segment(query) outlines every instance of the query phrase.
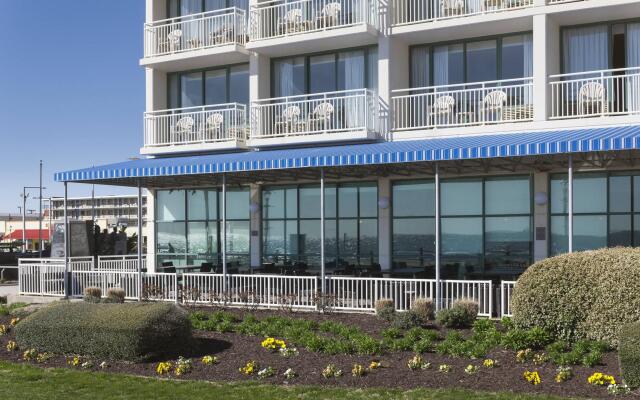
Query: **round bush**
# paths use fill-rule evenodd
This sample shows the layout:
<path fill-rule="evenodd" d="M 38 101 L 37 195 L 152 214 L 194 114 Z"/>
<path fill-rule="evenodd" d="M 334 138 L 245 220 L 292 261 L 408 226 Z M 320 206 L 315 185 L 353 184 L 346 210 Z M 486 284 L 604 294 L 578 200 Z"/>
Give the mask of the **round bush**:
<path fill-rule="evenodd" d="M 512 304 L 515 324 L 523 328 L 540 327 L 559 338 L 573 341 L 580 339 L 603 340 L 617 347 L 619 329 L 623 324 L 640 321 L 640 249 L 630 248 L 613 248 L 590 251 L 576 252 L 546 259 L 531 265 L 519 279 L 513 293 Z"/>

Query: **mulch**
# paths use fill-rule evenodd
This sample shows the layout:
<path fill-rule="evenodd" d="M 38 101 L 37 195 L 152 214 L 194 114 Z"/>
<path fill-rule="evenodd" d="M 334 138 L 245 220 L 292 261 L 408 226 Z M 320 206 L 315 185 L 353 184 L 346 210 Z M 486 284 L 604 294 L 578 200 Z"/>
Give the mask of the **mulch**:
<path fill-rule="evenodd" d="M 257 375 L 245 376 L 237 370 L 251 360 L 257 361 L 261 368 L 269 366 L 277 371 L 275 376 L 267 378 L 261 382 L 283 385 L 320 385 L 336 387 L 383 388 L 411 389 L 416 388 L 462 388 L 493 392 L 531 393 L 590 398 L 611 398 L 604 387 L 595 387 L 588 384 L 587 379 L 594 371 L 614 375 L 618 381 L 620 374 L 616 352 L 605 353 L 602 364 L 594 368 L 579 366 L 573 367 L 573 378 L 563 383 L 555 383 L 556 367 L 551 362 L 538 367 L 530 363 L 521 364 L 516 361 L 514 351 L 497 350 L 486 356 L 499 361 L 499 367 L 491 369 L 482 366 L 482 360 L 472 360 L 465 358 L 454 358 L 433 353 L 423 354 L 424 360 L 432 364 L 431 369 L 415 371 L 408 370 L 407 362 L 415 354 L 411 352 L 391 352 L 378 357 L 351 355 L 328 355 L 312 352 L 299 348 L 299 355 L 287 358 L 260 348 L 261 337 L 251 337 L 238 334 L 194 331 L 198 344 L 187 357 L 192 357 L 193 371 L 179 378 L 187 380 L 204 380 L 221 382 L 258 380 Z M 256 310 L 250 312 L 260 318 L 270 315 L 283 315 L 320 321 L 330 320 L 358 326 L 376 337 L 386 324 L 370 314 L 345 314 L 293 313 L 277 310 Z M 147 376 L 157 376 L 155 370 L 157 362 L 136 363 L 120 362 L 110 362 L 107 372 Z M 22 351 L 6 352 L 6 343 L 14 337 L 11 333 L 0 337 L 0 360 L 22 363 Z M 353 377 L 350 372 L 354 364 L 359 363 L 366 367 L 374 360 L 381 361 L 383 367 L 368 373 L 363 377 Z M 56 356 L 42 364 L 30 363 L 38 366 L 70 368 L 66 357 Z M 326 379 L 320 373 L 330 363 L 334 364 L 343 371 L 343 377 Z M 543 383 L 535 386 L 524 380 L 523 372 L 527 370 L 539 372 Z M 215 355 L 218 359 L 218 364 L 207 366 L 201 364 L 200 359 L 204 355 Z M 469 364 L 479 366 L 479 371 L 472 375 L 465 374 L 464 369 Z M 291 367 L 298 376 L 288 381 L 282 372 Z M 437 367 L 445 363 L 452 367 L 449 373 L 439 372 Z M 615 398 L 639 399 L 639 393 Z M 233 313 L 241 316 L 249 311 L 234 309 Z M 9 318 L 0 316 L 0 324 L 9 324 Z M 92 370 L 101 370 L 98 366 L 102 360 L 92 360 L 95 364 Z"/>

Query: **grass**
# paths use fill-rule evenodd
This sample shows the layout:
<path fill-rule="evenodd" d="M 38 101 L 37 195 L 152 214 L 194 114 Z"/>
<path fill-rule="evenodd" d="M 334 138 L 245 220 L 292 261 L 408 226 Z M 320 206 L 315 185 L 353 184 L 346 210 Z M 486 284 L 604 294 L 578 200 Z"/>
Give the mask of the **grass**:
<path fill-rule="evenodd" d="M 362 389 L 267 385 L 254 383 L 212 383 L 197 381 L 192 382 L 128 376 L 126 375 L 53 368 L 46 369 L 28 365 L 0 362 L 0 394 L 11 394 L 11 399 L 47 400 L 60 398 L 87 399 L 97 400 L 154 398 L 154 400 L 171 399 L 214 399 L 237 400 L 250 399 L 261 400 L 276 399 L 280 400 L 293 399 L 334 399 L 339 398 L 347 400 L 372 399 L 436 400 L 554 400 L 560 397 L 506 393 L 485 393 L 446 389 L 436 390 L 421 389 L 411 390 L 381 389 Z"/>

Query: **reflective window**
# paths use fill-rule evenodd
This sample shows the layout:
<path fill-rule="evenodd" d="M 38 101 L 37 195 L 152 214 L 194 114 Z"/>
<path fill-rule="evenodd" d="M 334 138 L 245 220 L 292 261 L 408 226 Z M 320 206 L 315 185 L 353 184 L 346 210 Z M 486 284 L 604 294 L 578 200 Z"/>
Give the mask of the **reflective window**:
<path fill-rule="evenodd" d="M 185 220 L 185 214 L 184 199 L 185 193 L 183 190 L 171 190 L 167 191 L 158 191 L 157 200 L 157 216 L 156 220 L 161 221 L 166 221 Z"/>
<path fill-rule="evenodd" d="M 465 180 L 443 181 L 441 184 L 441 212 L 442 216 L 455 215 L 455 216 L 468 215 L 477 215 L 482 214 L 482 180 L 477 179 L 475 180 Z"/>
<path fill-rule="evenodd" d="M 317 93 L 334 91 L 336 87 L 336 62 L 334 53 L 309 57 L 309 93 Z"/>
<path fill-rule="evenodd" d="M 242 104 L 248 104 L 249 94 L 249 73 L 247 64 L 228 67 L 218 67 L 202 71 L 185 73 L 180 72 L 167 74 L 169 108 L 180 108 L 221 104 L 236 102 Z"/>
<path fill-rule="evenodd" d="M 498 76 L 497 57 L 497 40 L 489 40 L 487 41 L 481 41 L 471 42 L 467 44 L 466 53 L 466 72 L 467 70 L 466 82 L 476 82 L 496 80 Z"/>

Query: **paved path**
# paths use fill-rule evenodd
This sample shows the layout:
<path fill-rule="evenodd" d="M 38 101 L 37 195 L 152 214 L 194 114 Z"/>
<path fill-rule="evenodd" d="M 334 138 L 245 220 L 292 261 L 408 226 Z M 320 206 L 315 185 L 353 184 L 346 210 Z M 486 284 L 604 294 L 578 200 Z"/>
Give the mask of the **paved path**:
<path fill-rule="evenodd" d="M 18 288 L 17 284 L 13 285 L 0 285 L 0 296 L 6 296 L 12 294 L 14 295 L 18 293 Z"/>

